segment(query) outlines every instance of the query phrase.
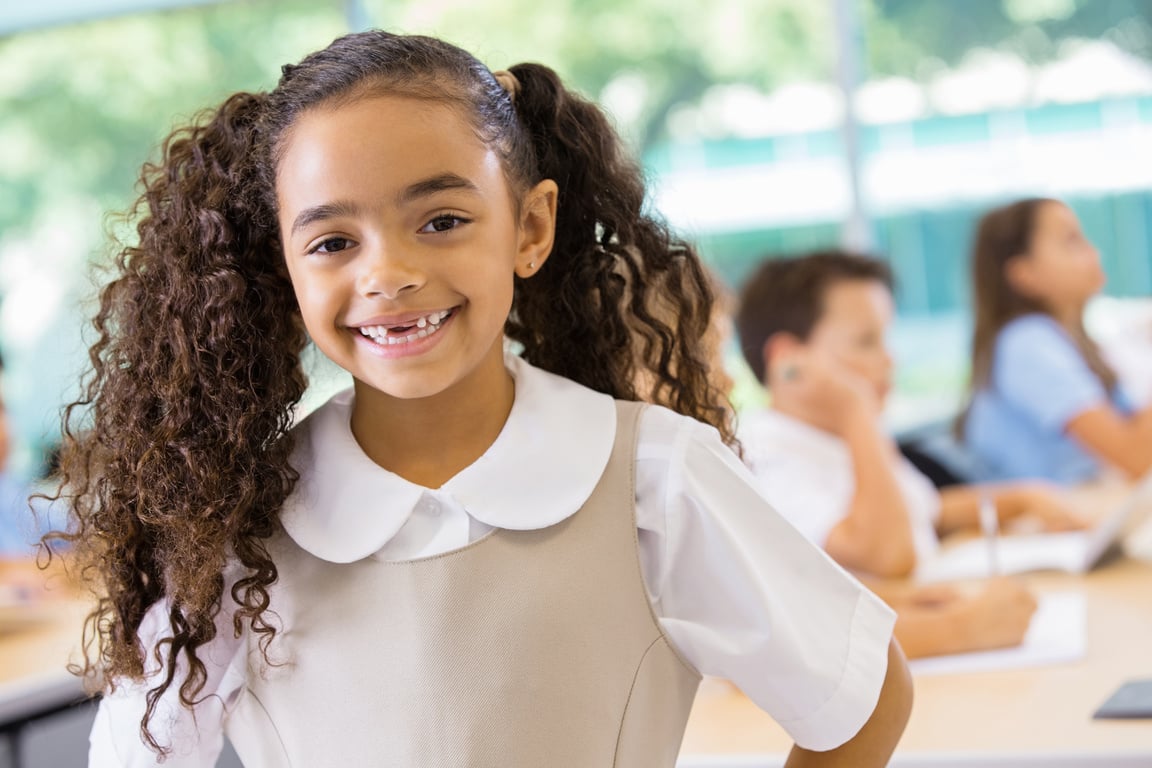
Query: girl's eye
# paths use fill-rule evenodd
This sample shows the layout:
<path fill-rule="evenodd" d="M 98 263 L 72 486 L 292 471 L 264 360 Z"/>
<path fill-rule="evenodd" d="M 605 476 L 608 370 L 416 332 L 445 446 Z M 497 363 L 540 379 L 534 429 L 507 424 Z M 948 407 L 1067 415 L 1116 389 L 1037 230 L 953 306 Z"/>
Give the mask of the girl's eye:
<path fill-rule="evenodd" d="M 437 216 L 432 219 L 418 231 L 422 233 L 440 233 L 449 231 L 469 222 L 469 220 L 458 216 L 447 214 L 443 214 Z"/>
<path fill-rule="evenodd" d="M 322 241 L 308 251 L 309 254 L 318 253 L 334 253 L 345 250 L 351 246 L 351 242 L 348 238 L 338 237 L 333 237 Z"/>

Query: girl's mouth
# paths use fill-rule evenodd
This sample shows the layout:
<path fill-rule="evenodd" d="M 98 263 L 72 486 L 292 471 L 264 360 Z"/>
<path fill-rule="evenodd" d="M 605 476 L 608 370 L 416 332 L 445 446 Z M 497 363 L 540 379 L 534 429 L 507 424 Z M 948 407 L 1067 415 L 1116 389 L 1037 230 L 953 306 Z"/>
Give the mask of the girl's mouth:
<path fill-rule="evenodd" d="M 358 328 L 359 333 L 379 345 L 387 347 L 412 343 L 430 337 L 439 331 L 447 319 L 453 316 L 458 308 L 436 311 L 420 317 L 406 325 L 388 326 L 381 325 L 363 326 Z"/>

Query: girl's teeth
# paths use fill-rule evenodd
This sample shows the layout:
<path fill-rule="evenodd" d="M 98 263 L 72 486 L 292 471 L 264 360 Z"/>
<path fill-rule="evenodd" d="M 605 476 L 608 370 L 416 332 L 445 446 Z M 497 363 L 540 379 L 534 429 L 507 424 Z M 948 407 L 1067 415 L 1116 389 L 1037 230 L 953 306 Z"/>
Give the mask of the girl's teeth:
<path fill-rule="evenodd" d="M 388 326 L 365 326 L 360 329 L 361 334 L 383 345 L 393 345 L 409 343 L 425 338 L 438 331 L 443 320 L 451 313 L 446 310 L 432 313 L 417 319 L 414 324 L 415 332 L 402 335 L 395 331 L 390 331 Z"/>

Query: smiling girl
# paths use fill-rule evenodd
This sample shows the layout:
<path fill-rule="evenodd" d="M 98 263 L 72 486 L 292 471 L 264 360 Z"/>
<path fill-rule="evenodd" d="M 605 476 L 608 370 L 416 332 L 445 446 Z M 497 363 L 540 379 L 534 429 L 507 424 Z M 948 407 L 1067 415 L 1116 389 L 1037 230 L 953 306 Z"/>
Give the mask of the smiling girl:
<path fill-rule="evenodd" d="M 108 682 L 91 740 L 92 765 L 213 766 L 226 733 L 247 766 L 673 766 L 700 673 L 729 677 L 786 726 L 798 742 L 790 766 L 885 765 L 908 715 L 911 691 L 888 609 L 774 514 L 726 444 L 732 432 L 704 361 L 712 295 L 696 253 L 644 213 L 642 181 L 599 109 L 564 89 L 551 69 L 527 63 L 496 74 L 465 52 L 435 39 L 368 32 L 344 37 L 285 71 L 271 93 L 235 94 L 205 120 L 171 136 L 159 164 L 146 166 L 138 243 L 121 252 L 118 275 L 102 294 L 88 395 L 70 411 L 89 411 L 92 429 L 72 437 L 64 478 L 78 518 L 74 541 L 99 582 L 101 601 L 89 620 L 88 670 Z M 299 355 L 308 339 L 352 376 L 354 385 L 293 426 L 293 410 L 305 387 Z M 636 381 L 652 382 L 655 404 L 637 403 Z"/>

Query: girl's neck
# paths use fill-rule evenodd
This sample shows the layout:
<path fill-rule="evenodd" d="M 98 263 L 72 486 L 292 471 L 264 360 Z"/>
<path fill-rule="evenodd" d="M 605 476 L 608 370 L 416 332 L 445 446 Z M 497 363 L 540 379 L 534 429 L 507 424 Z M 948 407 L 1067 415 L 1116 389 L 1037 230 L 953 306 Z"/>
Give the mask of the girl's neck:
<path fill-rule="evenodd" d="M 504 365 L 502 354 L 492 354 L 463 380 L 437 395 L 419 399 L 396 399 L 356 380 L 356 396 L 351 421 L 352 432 L 360 447 L 373 462 L 413 483 L 429 488 L 438 488 L 475 461 L 490 447 L 502 430 L 510 412 L 514 398 L 514 381 Z"/>
<path fill-rule="evenodd" d="M 1051 306 L 1049 309 L 1050 316 L 1058 322 L 1065 330 L 1071 334 L 1076 335 L 1080 333 L 1082 328 L 1082 320 L 1085 307 L 1085 303 L 1071 303 L 1066 306 Z"/>

